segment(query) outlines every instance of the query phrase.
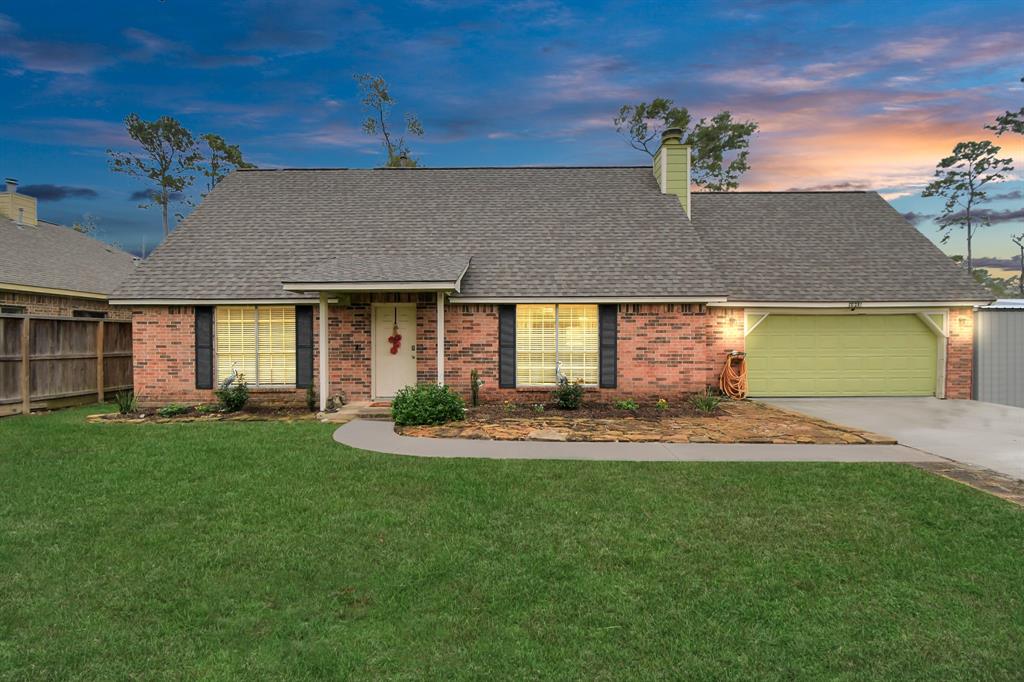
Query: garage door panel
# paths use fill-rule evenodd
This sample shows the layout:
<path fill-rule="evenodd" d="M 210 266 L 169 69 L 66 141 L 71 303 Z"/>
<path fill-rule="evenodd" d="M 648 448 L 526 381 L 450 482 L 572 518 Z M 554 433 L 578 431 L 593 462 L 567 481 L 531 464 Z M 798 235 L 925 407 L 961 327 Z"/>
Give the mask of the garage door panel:
<path fill-rule="evenodd" d="M 914 315 L 837 316 L 833 315 L 769 315 L 746 339 L 749 387 L 751 396 L 933 395 L 935 389 L 937 349 L 936 336 Z"/>

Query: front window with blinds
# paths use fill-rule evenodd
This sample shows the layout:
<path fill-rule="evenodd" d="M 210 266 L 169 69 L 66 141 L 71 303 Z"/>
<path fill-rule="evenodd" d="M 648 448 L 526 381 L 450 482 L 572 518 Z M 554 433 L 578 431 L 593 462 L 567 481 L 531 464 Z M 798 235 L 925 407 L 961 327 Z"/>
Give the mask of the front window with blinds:
<path fill-rule="evenodd" d="M 288 306 L 221 306 L 216 309 L 215 321 L 216 335 L 216 374 L 218 383 L 222 381 L 236 369 L 251 386 L 290 386 L 296 383 L 296 335 L 295 308 Z"/>
<path fill-rule="evenodd" d="M 580 381 L 584 384 L 597 385 L 599 376 L 599 350 L 598 305 L 559 304 L 542 305 L 519 305 L 516 309 L 516 383 L 521 386 L 543 386 L 556 384 L 559 371 L 571 381 Z"/>

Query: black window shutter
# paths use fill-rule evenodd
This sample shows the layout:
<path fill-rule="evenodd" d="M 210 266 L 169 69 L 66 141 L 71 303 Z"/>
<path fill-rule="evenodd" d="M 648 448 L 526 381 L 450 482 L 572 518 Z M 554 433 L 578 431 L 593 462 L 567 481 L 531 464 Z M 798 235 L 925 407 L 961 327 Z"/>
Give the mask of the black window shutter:
<path fill-rule="evenodd" d="M 617 384 L 617 304 L 601 304 L 599 308 L 599 350 L 600 388 L 615 388 Z"/>
<path fill-rule="evenodd" d="M 313 306 L 297 306 L 295 315 L 296 323 L 296 387 L 305 388 L 312 386 L 313 382 Z"/>
<path fill-rule="evenodd" d="M 499 305 L 499 388 L 514 388 L 516 384 L 516 310 L 514 305 Z"/>
<path fill-rule="evenodd" d="M 209 306 L 195 306 L 195 385 L 197 389 L 213 389 L 213 308 Z"/>

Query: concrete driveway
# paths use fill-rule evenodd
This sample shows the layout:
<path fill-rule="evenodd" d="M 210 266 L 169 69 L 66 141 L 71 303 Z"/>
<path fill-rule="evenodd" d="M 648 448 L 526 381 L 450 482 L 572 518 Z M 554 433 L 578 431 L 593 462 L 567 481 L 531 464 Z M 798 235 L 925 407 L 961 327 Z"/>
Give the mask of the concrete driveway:
<path fill-rule="evenodd" d="M 825 419 L 832 422 L 895 437 L 900 444 L 964 463 L 985 467 L 1024 481 L 1024 408 L 973 401 L 928 398 L 788 398 L 761 400 L 766 403 Z"/>

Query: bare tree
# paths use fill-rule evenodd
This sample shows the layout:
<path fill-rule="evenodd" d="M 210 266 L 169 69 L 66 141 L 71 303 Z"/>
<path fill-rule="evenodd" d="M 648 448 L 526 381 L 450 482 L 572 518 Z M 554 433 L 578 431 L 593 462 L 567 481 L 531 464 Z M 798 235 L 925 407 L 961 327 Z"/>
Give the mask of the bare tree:
<path fill-rule="evenodd" d="M 367 116 L 362 125 L 363 130 L 367 135 L 380 138 L 387 155 L 386 167 L 414 167 L 418 165 L 418 160 L 412 158 L 405 138 L 406 134 L 420 138 L 424 133 L 422 124 L 414 114 L 407 112 L 404 117 L 404 133 L 398 135 L 391 123 L 391 112 L 396 102 L 391 96 L 387 84 L 383 77 L 369 74 L 358 74 L 353 77 L 359 88 L 362 104 Z"/>

